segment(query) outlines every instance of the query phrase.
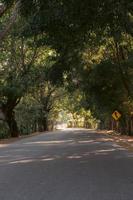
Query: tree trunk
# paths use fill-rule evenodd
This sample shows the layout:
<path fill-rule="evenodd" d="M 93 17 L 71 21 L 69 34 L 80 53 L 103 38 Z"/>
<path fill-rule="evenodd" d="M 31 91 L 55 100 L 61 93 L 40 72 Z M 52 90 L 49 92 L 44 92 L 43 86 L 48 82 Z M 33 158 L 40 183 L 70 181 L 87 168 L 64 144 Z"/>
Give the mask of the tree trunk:
<path fill-rule="evenodd" d="M 10 133 L 12 138 L 13 137 L 19 137 L 19 132 L 16 120 L 15 121 L 15 116 L 14 111 L 10 111 L 6 113 L 6 121 L 9 127 Z"/>
<path fill-rule="evenodd" d="M 126 117 L 124 116 L 122 116 L 120 120 L 121 130 L 121 135 L 127 135 L 127 129 L 126 124 L 127 126 L 126 121 Z"/>
<path fill-rule="evenodd" d="M 44 131 L 48 131 L 48 118 L 47 117 L 43 117 L 43 127 Z"/>
<path fill-rule="evenodd" d="M 128 119 L 128 134 L 129 136 L 133 136 L 132 127 L 132 116 L 129 116 Z"/>

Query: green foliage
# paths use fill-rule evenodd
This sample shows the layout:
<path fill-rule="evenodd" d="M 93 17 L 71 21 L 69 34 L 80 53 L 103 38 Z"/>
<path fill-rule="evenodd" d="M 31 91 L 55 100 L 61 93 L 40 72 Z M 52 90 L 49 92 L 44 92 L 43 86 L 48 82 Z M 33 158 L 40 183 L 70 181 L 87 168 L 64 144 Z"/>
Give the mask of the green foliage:
<path fill-rule="evenodd" d="M 69 1 L 63 0 L 36 0 L 22 1 L 2 0 L 5 10 L 2 12 L 0 20 L 1 29 L 0 38 L 2 38 L 1 33 L 5 33 L 4 38 L 1 43 L 0 66 L 0 72 L 3 76 L 0 80 L 0 107 L 1 111 L 5 116 L 5 120 L 11 129 L 15 116 L 22 134 L 29 133 L 38 130 L 44 130 L 48 124 L 48 121 L 57 117 L 61 109 L 66 113 L 71 113 L 75 119 L 82 118 L 91 125 L 97 124 L 97 120 L 104 122 L 109 122 L 112 112 L 116 109 L 123 113 L 124 118 L 132 111 L 133 95 L 133 22 L 133 4 L 131 0 L 105 0 L 101 1 L 97 0 L 86 0 L 82 1 L 78 0 Z M 14 6 L 17 2 L 21 3 L 16 11 L 14 11 Z M 12 18 L 15 14 L 16 18 Z"/>
<path fill-rule="evenodd" d="M 10 137 L 10 134 L 9 129 L 6 123 L 1 121 L 0 122 L 0 139 L 4 139 Z"/>
<path fill-rule="evenodd" d="M 101 105 L 99 106 L 106 109 L 106 110 L 113 111 L 113 109 L 118 108 L 119 110 L 119 105 L 120 107 L 123 101 L 122 97 L 125 91 L 124 90 L 121 79 L 119 75 L 119 71 L 117 66 L 109 61 L 104 61 L 106 62 L 101 63 L 93 68 L 90 79 L 90 84 L 91 86 L 90 91 L 90 95 L 92 95 L 92 97 L 94 93 L 94 100 L 98 102 L 96 103 Z"/>
<path fill-rule="evenodd" d="M 25 96 L 16 108 L 15 110 L 17 122 L 18 122 L 18 125 L 21 135 L 29 134 L 36 131 L 37 128 L 36 125 L 38 121 L 40 113 L 41 107 L 42 106 L 38 104 L 40 103 L 37 103 L 33 97 L 29 96 Z"/>

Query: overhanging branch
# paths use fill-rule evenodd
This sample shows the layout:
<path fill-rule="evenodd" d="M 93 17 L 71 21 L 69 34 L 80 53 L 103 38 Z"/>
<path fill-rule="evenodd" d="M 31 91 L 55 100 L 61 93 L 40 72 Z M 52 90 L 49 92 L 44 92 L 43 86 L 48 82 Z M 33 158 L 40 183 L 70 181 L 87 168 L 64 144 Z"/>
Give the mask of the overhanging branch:
<path fill-rule="evenodd" d="M 20 7 L 21 1 L 20 0 L 16 2 L 13 9 L 12 14 L 9 20 L 5 26 L 4 30 L 1 30 L 0 33 L 0 41 L 1 41 L 7 36 L 16 20 L 17 19 L 18 11 Z M 0 16 L 1 16 L 5 13 L 6 9 L 6 7 L 5 6 L 1 6 L 0 9 Z"/>

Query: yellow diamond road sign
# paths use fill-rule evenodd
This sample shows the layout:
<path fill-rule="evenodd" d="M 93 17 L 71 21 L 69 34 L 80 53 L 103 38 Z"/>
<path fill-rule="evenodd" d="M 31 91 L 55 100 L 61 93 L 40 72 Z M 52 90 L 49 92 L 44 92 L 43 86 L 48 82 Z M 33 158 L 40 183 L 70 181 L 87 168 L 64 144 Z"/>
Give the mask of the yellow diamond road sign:
<path fill-rule="evenodd" d="M 112 117 L 116 120 L 120 120 L 118 119 L 122 116 L 121 115 L 118 111 L 114 111 L 112 115 Z"/>

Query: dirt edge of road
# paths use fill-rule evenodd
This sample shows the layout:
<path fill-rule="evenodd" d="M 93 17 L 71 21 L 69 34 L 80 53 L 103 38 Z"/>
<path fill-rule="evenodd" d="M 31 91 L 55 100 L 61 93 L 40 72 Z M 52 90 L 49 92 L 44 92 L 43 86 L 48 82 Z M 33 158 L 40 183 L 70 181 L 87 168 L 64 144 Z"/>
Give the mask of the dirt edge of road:
<path fill-rule="evenodd" d="M 51 131 L 39 132 L 35 132 L 28 135 L 18 136 L 20 137 L 14 138 L 0 139 L 0 145 L 4 144 L 8 144 L 18 141 L 22 139 L 28 138 L 39 135 L 46 133 L 45 134 L 54 132 L 58 131 L 59 133 L 60 129 L 56 129 L 58 130 Z"/>
<path fill-rule="evenodd" d="M 9 144 L 17 141 L 23 139 L 28 138 L 42 134 L 43 134 L 45 133 L 43 132 L 36 132 L 28 135 L 20 136 L 16 138 L 10 138 L 4 139 L 0 139 L 0 144 Z M 44 132 L 47 133 L 48 133 L 48 131 Z"/>
<path fill-rule="evenodd" d="M 119 135 L 112 131 L 104 130 L 98 130 L 97 132 L 101 134 L 104 134 L 111 138 L 112 141 L 115 142 L 122 147 L 123 147 L 129 150 L 129 151 L 133 151 L 133 136 Z"/>

